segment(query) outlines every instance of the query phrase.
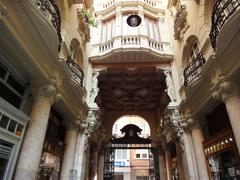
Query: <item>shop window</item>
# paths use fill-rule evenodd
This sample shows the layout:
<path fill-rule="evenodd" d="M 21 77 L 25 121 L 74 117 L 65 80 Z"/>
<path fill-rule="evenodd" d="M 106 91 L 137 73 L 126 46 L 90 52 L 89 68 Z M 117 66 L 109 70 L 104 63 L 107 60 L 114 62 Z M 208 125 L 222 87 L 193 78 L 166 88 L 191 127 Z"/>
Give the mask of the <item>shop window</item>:
<path fill-rule="evenodd" d="M 20 77 L 16 75 L 17 73 L 14 74 L 15 71 L 11 70 L 5 65 L 4 66 L 3 61 L 0 57 L 0 93 L 1 91 L 0 97 L 1 97 L 11 104 L 17 108 L 20 108 L 22 101 L 24 97 L 26 82 Z"/>
<path fill-rule="evenodd" d="M 1 82 L 0 83 L 0 96 L 8 102 L 17 108 L 19 108 L 21 104 L 22 99 L 9 89 L 6 85 Z"/>
<path fill-rule="evenodd" d="M 9 118 L 7 116 L 3 115 L 2 116 L 0 120 L 0 127 L 4 129 L 6 129 L 9 121 Z"/>
<path fill-rule="evenodd" d="M 11 119 L 5 115 L 1 113 L 0 114 L 0 128 L 4 129 L 5 130 L 18 136 L 21 136 L 24 129 L 24 126 L 16 120 L 12 119 Z"/>
<path fill-rule="evenodd" d="M 8 127 L 8 131 L 9 131 L 13 133 L 14 133 L 17 125 L 17 122 L 13 120 L 11 120 Z"/>
<path fill-rule="evenodd" d="M 12 87 L 19 93 L 22 95 L 24 95 L 25 88 L 22 86 L 24 85 L 22 85 L 11 75 L 10 74 L 7 80 L 7 83 Z"/>

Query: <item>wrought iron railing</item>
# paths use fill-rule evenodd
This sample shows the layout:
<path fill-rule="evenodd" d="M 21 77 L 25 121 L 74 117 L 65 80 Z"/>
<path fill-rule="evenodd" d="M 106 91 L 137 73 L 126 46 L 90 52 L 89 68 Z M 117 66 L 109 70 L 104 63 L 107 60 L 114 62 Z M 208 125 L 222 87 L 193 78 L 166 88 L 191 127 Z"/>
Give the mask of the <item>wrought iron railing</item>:
<path fill-rule="evenodd" d="M 238 10 L 240 9 L 240 1 L 238 0 L 217 0 L 216 4 L 214 6 L 212 14 L 212 25 L 210 35 L 211 43 L 213 48 L 216 49 L 216 46 L 218 35 L 225 22 Z"/>
<path fill-rule="evenodd" d="M 82 69 L 80 68 L 78 64 L 77 65 L 69 55 L 67 58 L 67 61 L 66 62 L 71 72 L 72 77 L 71 75 L 71 77 L 73 81 L 77 84 L 81 86 L 83 86 L 84 73 Z"/>
<path fill-rule="evenodd" d="M 203 67 L 206 61 L 203 55 L 204 54 L 199 53 L 196 59 L 193 61 L 185 68 L 183 73 L 184 77 L 184 86 L 187 87 L 193 82 L 199 78 Z"/>
<path fill-rule="evenodd" d="M 51 23 L 56 30 L 58 37 L 59 41 L 58 50 L 59 52 L 61 48 L 62 37 L 61 39 L 61 19 L 60 12 L 55 2 L 55 0 L 34 0 L 36 1 L 36 5 L 37 7 L 41 12 Z"/>

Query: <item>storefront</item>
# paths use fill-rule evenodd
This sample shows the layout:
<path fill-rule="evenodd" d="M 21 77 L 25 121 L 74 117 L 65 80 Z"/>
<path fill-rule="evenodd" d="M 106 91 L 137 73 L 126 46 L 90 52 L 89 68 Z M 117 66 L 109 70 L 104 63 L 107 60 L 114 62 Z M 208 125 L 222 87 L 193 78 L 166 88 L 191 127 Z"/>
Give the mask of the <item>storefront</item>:
<path fill-rule="evenodd" d="M 239 156 L 233 135 L 231 129 L 227 129 L 210 138 L 203 143 L 204 150 L 208 168 L 209 176 L 212 180 L 222 180 L 220 179 L 235 180 L 240 179 L 240 165 Z"/>
<path fill-rule="evenodd" d="M 226 109 L 225 104 L 221 103 L 209 114 L 207 116 L 208 121 L 207 126 L 208 131 L 207 134 L 208 135 L 203 144 L 204 151 L 208 170 L 209 176 L 211 180 L 220 180 L 224 179 L 229 180 L 235 180 L 240 179 L 240 163 L 239 154 L 236 145 L 234 135 L 233 135 L 228 115 Z"/>
<path fill-rule="evenodd" d="M 58 180 L 60 176 L 60 173 L 62 161 L 64 150 L 64 143 L 65 129 L 63 125 L 62 124 L 62 120 L 60 116 L 52 109 L 50 113 L 49 120 L 49 122 L 47 132 L 45 138 L 43 150 L 40 165 L 38 177 L 39 180 Z"/>

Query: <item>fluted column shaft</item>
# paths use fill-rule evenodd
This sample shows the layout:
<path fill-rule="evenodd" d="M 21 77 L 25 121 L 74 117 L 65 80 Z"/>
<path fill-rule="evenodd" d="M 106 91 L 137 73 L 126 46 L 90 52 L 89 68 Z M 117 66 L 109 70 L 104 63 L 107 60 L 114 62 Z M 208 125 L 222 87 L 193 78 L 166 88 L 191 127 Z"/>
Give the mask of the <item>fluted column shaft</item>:
<path fill-rule="evenodd" d="M 30 120 L 21 150 L 18 162 L 14 179 L 17 180 L 31 180 L 36 179 L 38 172 L 39 165 L 41 157 L 44 141 L 47 128 L 50 111 L 53 100 L 56 90 L 53 85 L 44 85 L 34 90 L 34 99 L 31 112 L 30 114 L 31 120 Z"/>

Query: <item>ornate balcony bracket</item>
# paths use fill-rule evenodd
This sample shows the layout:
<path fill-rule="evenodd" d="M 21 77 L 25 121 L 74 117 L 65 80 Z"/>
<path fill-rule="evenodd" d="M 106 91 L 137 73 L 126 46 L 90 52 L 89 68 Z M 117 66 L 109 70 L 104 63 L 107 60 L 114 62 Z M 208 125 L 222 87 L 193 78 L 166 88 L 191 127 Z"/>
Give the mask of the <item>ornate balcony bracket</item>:
<path fill-rule="evenodd" d="M 61 19 L 60 12 L 55 2 L 55 0 L 37 0 L 36 2 L 36 6 L 40 11 L 51 23 L 56 30 L 58 37 L 59 41 L 58 50 L 59 52 L 61 48 L 62 37 L 61 36 Z"/>
<path fill-rule="evenodd" d="M 202 53 L 199 53 L 196 59 L 193 61 L 185 68 L 183 73 L 184 77 L 184 86 L 187 87 L 193 82 L 199 78 L 201 74 L 202 69 L 206 61 Z"/>
<path fill-rule="evenodd" d="M 71 76 L 72 74 L 71 78 L 76 84 L 82 87 L 83 87 L 84 72 L 83 71 L 79 66 L 79 65 L 75 63 L 71 57 L 69 57 L 71 56 L 67 57 L 67 61 L 66 62 L 71 72 Z"/>
<path fill-rule="evenodd" d="M 238 0 L 227 0 L 223 1 L 221 0 L 217 0 L 216 4 L 214 6 L 212 14 L 212 25 L 209 37 L 210 36 L 212 46 L 216 51 L 217 44 L 217 40 L 219 33 L 227 20 L 238 10 L 240 9 L 240 1 Z"/>
<path fill-rule="evenodd" d="M 177 40 L 181 39 L 184 33 L 185 33 L 189 26 L 187 23 L 187 14 L 188 14 L 186 9 L 186 5 L 181 5 L 178 9 L 174 19 L 174 38 Z"/>

